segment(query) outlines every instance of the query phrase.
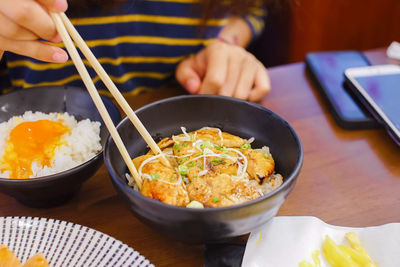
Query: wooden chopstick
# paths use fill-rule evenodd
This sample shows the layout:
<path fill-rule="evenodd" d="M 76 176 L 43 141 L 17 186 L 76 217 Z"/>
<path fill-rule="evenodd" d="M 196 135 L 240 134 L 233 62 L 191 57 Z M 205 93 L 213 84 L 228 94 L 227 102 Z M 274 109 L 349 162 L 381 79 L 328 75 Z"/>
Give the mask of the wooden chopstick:
<path fill-rule="evenodd" d="M 94 69 L 123 110 L 155 155 L 161 154 L 161 160 L 163 164 L 167 166 L 171 166 L 169 161 L 166 158 L 159 147 L 155 142 L 149 133 L 135 113 L 125 99 L 109 76 L 86 44 L 85 42 L 66 15 L 63 13 L 59 13 L 62 20 L 70 35 L 84 55 L 90 63 Z"/>
<path fill-rule="evenodd" d="M 128 152 L 121 139 L 108 113 L 92 80 L 79 55 L 77 50 L 74 45 L 67 31 L 59 14 L 54 13 L 50 13 L 51 16 L 55 23 L 57 30 L 61 37 L 83 81 L 101 116 L 106 126 L 125 162 L 127 166 L 139 189 L 141 189 L 142 185 L 142 180 L 137 171 L 130 157 Z"/>

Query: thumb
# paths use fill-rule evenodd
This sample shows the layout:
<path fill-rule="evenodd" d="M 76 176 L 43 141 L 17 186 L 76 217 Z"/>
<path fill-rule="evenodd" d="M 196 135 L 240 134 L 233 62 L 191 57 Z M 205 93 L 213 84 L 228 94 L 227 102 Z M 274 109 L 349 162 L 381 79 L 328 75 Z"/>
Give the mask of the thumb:
<path fill-rule="evenodd" d="M 194 57 L 189 57 L 181 62 L 177 67 L 175 75 L 177 80 L 189 93 L 193 94 L 197 93 L 200 89 L 201 83 L 201 79 L 199 74 L 196 70 L 196 67 Z"/>

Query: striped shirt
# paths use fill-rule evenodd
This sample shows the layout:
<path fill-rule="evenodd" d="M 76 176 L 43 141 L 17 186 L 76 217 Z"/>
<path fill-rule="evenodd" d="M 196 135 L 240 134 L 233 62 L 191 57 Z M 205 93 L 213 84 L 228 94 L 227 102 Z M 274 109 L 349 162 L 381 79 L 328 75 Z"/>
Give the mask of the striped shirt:
<path fill-rule="evenodd" d="M 199 0 L 132 0 L 121 3 L 118 7 L 106 14 L 94 11 L 86 17 L 72 18 L 71 21 L 92 51 L 121 92 L 125 94 L 133 94 L 159 87 L 173 76 L 177 64 L 187 56 L 197 52 L 214 39 L 222 28 L 227 22 L 227 17 L 213 17 L 208 20 L 203 30 L 200 29 L 201 21 L 201 15 L 198 9 Z M 6 52 L 0 66 L 0 89 L 5 92 L 15 89 L 43 86 L 56 86 L 67 85 L 85 87 L 71 59 L 63 64 L 46 63 L 30 58 Z M 251 13 L 244 17 L 251 29 L 254 37 L 263 30 L 264 15 L 264 9 L 254 9 Z M 83 60 L 96 86 L 100 92 L 107 95 L 105 86 L 86 60 Z M 56 45 L 60 47 L 65 47 L 61 44 Z"/>

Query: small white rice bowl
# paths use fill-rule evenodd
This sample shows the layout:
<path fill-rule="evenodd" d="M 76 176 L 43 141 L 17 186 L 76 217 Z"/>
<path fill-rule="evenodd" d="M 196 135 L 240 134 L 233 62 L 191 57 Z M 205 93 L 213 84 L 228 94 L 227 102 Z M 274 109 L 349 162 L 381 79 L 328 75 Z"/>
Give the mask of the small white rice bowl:
<path fill-rule="evenodd" d="M 93 122 L 88 119 L 77 121 L 74 116 L 70 115 L 67 113 L 51 113 L 47 114 L 40 112 L 27 111 L 21 116 L 15 116 L 11 118 L 6 122 L 0 123 L 0 162 L 2 159 L 10 132 L 20 123 L 28 121 L 47 120 L 61 122 L 71 130 L 69 132 L 61 136 L 62 145 L 58 146 L 55 150 L 54 158 L 53 156 L 50 166 L 42 166 L 34 161 L 31 166 L 33 174 L 29 178 L 44 176 L 53 174 L 70 169 L 79 165 L 94 157 L 102 148 L 100 140 L 100 122 Z M 5 178 L 10 178 L 10 171 L 7 170 L 0 173 L 0 177 Z"/>

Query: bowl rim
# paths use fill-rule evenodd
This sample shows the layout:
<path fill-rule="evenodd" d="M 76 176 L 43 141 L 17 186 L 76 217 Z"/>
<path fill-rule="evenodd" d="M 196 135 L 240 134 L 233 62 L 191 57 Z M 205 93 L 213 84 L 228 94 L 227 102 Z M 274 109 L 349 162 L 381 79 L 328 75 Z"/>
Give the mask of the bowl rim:
<path fill-rule="evenodd" d="M 178 206 L 167 204 L 157 200 L 149 198 L 143 195 L 138 191 L 135 190 L 130 186 L 119 179 L 110 164 L 108 157 L 108 148 L 113 138 L 109 135 L 106 142 L 103 156 L 106 167 L 113 182 L 117 182 L 124 192 L 126 189 L 128 194 L 132 194 L 142 200 L 147 201 L 159 207 L 164 208 L 171 209 L 178 212 L 182 211 L 194 213 L 215 212 L 221 212 L 239 209 L 257 204 L 280 193 L 295 182 L 300 172 L 303 162 L 304 154 L 301 141 L 298 135 L 294 129 L 287 121 L 277 114 L 269 109 L 256 103 L 243 100 L 231 97 L 216 95 L 181 95 L 167 98 L 156 101 L 143 106 L 136 110 L 135 113 L 139 113 L 144 110 L 163 103 L 166 102 L 176 101 L 189 98 L 211 98 L 227 100 L 249 105 L 264 112 L 268 112 L 270 115 L 283 122 L 285 126 L 289 129 L 298 147 L 298 152 L 299 156 L 294 168 L 284 181 L 283 184 L 276 189 L 256 199 L 248 201 L 235 205 L 224 207 L 205 208 L 199 209 Z M 116 127 L 117 129 L 129 119 L 130 118 L 126 117 L 120 121 Z"/>
<path fill-rule="evenodd" d="M 102 157 L 105 148 L 106 142 L 105 142 L 100 151 L 96 153 L 93 157 L 73 167 L 60 172 L 43 176 L 36 177 L 30 178 L 18 178 L 14 179 L 10 178 L 0 177 L 0 184 L 8 183 L 13 184 L 17 184 L 30 183 L 32 184 L 37 183 L 39 184 L 45 181 L 50 180 L 54 181 L 62 178 L 66 176 L 70 176 L 78 172 L 83 169 L 88 165 Z M 62 91 L 69 90 L 78 91 L 82 91 L 87 92 L 87 90 L 83 88 L 75 86 L 42 86 L 38 87 L 32 87 L 25 90 L 39 90 L 48 89 Z M 104 104 L 105 101 L 107 105 L 113 109 L 113 112 L 117 112 L 118 116 L 118 121 L 121 122 L 121 114 L 116 105 L 112 101 L 109 97 L 102 95 L 100 96 Z M 23 93 L 25 89 L 20 89 L 9 92 L 0 96 L 6 96 L 14 94 L 19 94 Z M 22 116 L 20 115 L 13 115 L 12 117 L 17 116 Z M 108 140 L 108 133 L 105 139 Z M 11 116 L 8 120 L 4 120 L 3 122 L 7 121 L 11 118 Z M 47 114 L 50 112 L 42 112 Z"/>

